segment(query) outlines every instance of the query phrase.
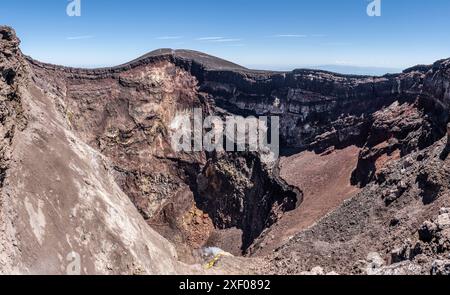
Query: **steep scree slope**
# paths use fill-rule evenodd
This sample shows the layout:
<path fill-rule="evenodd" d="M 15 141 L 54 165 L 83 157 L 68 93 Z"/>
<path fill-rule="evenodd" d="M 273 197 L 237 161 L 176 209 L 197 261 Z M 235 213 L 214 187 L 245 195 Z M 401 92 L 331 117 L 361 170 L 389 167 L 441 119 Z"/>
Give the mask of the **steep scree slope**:
<path fill-rule="evenodd" d="M 0 26 L 1 169 L 0 222 L 0 273 L 11 274 L 63 274 L 70 273 L 95 274 L 168 274 L 201 272 L 200 267 L 190 267 L 178 262 L 175 248 L 146 224 L 130 200 L 113 179 L 109 160 L 81 140 L 72 130 L 69 123 L 59 110 L 59 98 L 53 95 L 51 87 L 40 88 L 34 81 L 33 71 L 18 48 L 19 42 L 12 29 Z M 80 264 L 73 264 L 75 258 Z"/>

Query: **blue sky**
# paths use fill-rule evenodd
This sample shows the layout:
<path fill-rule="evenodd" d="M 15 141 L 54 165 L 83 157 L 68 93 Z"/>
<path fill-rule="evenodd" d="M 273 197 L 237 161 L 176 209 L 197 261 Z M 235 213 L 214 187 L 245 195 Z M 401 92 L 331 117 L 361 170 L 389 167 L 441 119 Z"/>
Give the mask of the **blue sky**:
<path fill-rule="evenodd" d="M 22 40 L 22 50 L 37 59 L 48 62 L 73 66 L 93 67 L 115 65 L 126 62 L 157 48 L 184 48 L 202 51 L 254 68 L 283 69 L 321 65 L 403 68 L 420 63 L 431 63 L 438 59 L 450 57 L 450 0 L 382 0 L 381 17 L 369 17 L 365 11 L 370 0 L 282 0 L 275 1 L 261 0 L 172 0 L 168 1 L 150 0 L 81 0 L 81 17 L 68 17 L 65 10 L 70 0 L 13 0 L 0 3 L 0 23 L 13 26 Z"/>

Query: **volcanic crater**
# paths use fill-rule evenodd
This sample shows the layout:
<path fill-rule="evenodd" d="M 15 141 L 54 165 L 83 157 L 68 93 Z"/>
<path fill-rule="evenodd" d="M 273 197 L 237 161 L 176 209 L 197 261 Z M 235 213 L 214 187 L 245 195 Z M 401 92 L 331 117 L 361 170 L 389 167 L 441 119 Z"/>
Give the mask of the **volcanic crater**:
<path fill-rule="evenodd" d="M 449 120 L 450 90 L 450 60 L 441 60 L 432 65 L 412 67 L 401 73 L 376 77 L 339 74 L 323 71 L 301 69 L 290 72 L 255 71 L 203 53 L 187 50 L 159 49 L 121 66 L 98 69 L 77 69 L 43 63 L 22 54 L 14 29 L 0 26 L 0 148 L 1 209 L 0 229 L 0 273 L 65 273 L 65 256 L 75 250 L 83 260 L 82 272 L 88 274 L 247 273 L 301 274 L 320 269 L 325 273 L 357 274 L 364 273 L 440 273 L 449 265 L 450 242 L 449 201 L 447 124 Z M 174 152 L 170 140 L 170 124 L 177 114 L 199 107 L 208 115 L 279 116 L 281 149 L 279 161 L 269 162 L 258 152 Z M 210 246 L 228 253 L 212 270 L 204 270 L 202 251 Z"/>

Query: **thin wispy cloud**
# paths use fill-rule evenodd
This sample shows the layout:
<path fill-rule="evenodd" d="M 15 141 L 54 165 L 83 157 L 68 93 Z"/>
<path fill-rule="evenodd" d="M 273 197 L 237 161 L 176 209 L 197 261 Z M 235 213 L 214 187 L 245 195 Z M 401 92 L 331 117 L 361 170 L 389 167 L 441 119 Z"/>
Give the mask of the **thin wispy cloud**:
<path fill-rule="evenodd" d="M 237 42 L 242 41 L 242 39 L 230 38 L 223 38 L 225 39 L 220 39 L 212 40 L 212 42 Z"/>
<path fill-rule="evenodd" d="M 184 38 L 181 36 L 160 36 L 162 37 L 158 37 L 155 39 L 162 40 L 178 40 Z"/>
<path fill-rule="evenodd" d="M 279 35 L 275 35 L 272 37 L 281 38 L 303 38 L 307 37 L 307 35 L 301 34 L 277 34 Z"/>
<path fill-rule="evenodd" d="M 215 43 L 226 43 L 231 42 L 229 43 L 235 42 L 239 42 L 243 40 L 239 38 L 229 38 L 214 36 L 210 36 L 212 37 L 203 37 L 195 39 L 198 41 L 201 41 Z"/>
<path fill-rule="evenodd" d="M 210 41 L 224 39 L 224 37 L 200 37 L 202 38 L 198 38 L 195 40 L 202 41 Z"/>
<path fill-rule="evenodd" d="M 66 40 L 78 40 L 91 39 L 95 37 L 91 35 L 85 35 L 83 36 L 71 36 L 66 38 Z"/>

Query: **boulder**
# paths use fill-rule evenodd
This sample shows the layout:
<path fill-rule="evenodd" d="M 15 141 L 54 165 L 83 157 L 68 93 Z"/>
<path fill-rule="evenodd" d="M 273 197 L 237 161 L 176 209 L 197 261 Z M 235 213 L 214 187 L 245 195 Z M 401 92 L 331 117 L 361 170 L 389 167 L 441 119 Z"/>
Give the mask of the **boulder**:
<path fill-rule="evenodd" d="M 419 230 L 419 236 L 421 241 L 427 242 L 431 242 L 434 236 L 438 229 L 437 225 L 434 223 L 430 221 L 425 221 L 427 222 L 424 222 Z"/>
<path fill-rule="evenodd" d="M 368 263 L 366 268 L 366 272 L 368 275 L 372 275 L 375 274 L 376 271 L 385 265 L 385 263 L 384 259 L 380 256 L 380 254 L 376 252 L 372 252 L 368 254 L 367 259 L 366 259 Z"/>
<path fill-rule="evenodd" d="M 436 224 L 436 225 L 440 231 L 445 229 L 450 228 L 450 214 L 448 213 L 443 214 L 439 215 L 435 222 Z"/>
<path fill-rule="evenodd" d="M 431 275 L 450 275 L 450 260 L 435 260 L 432 265 L 431 271 Z"/>

